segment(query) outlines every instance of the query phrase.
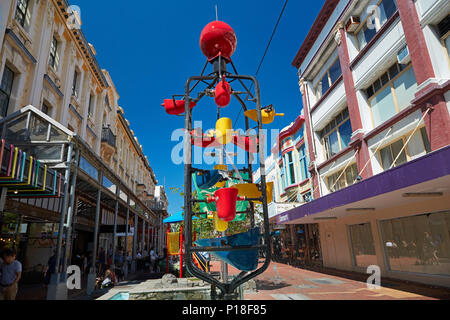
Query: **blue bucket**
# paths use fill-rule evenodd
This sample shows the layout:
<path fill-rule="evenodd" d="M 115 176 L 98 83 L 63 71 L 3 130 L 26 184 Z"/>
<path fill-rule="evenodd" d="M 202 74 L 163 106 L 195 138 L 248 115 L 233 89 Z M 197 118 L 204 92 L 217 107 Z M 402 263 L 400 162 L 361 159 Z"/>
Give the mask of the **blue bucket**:
<path fill-rule="evenodd" d="M 257 269 L 258 265 L 258 249 L 252 249 L 250 250 L 234 251 L 212 252 L 210 253 L 241 271 L 252 271 Z M 195 241 L 195 244 L 200 247 L 205 246 L 220 247 L 224 244 L 234 247 L 238 246 L 257 245 L 259 244 L 260 232 L 260 228 L 254 228 L 247 232 L 230 236 L 210 239 L 202 239 Z"/>

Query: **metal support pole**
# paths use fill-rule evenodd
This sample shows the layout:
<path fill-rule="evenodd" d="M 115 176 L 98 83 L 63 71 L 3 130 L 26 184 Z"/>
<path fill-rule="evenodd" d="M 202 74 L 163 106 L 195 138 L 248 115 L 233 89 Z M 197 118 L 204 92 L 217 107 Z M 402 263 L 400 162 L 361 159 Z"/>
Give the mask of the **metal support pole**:
<path fill-rule="evenodd" d="M 141 248 L 142 254 L 143 254 L 145 247 L 145 226 L 146 222 L 145 219 L 145 215 L 142 220 L 142 231 L 141 244 Z"/>
<path fill-rule="evenodd" d="M 94 236 L 93 251 L 92 272 L 95 273 L 97 272 L 96 267 L 96 260 L 98 249 L 98 244 L 99 226 L 100 222 L 101 206 L 101 198 L 102 192 L 100 187 L 97 193 L 96 213 L 95 217 Z M 102 176 L 102 174 L 100 171 L 100 176 Z"/>
<path fill-rule="evenodd" d="M 166 261 L 166 274 L 169 273 L 169 253 L 167 250 Z M 170 223 L 167 223 L 167 238 L 168 238 L 169 237 L 170 227 Z M 167 239 L 167 243 L 168 243 L 168 239 Z"/>
<path fill-rule="evenodd" d="M 91 268 L 88 277 L 88 282 L 86 292 L 89 295 L 94 291 L 97 272 L 96 264 L 97 260 L 98 244 L 98 240 L 99 228 L 101 209 L 101 196 L 102 192 L 100 187 L 97 192 L 96 212 L 95 217 L 94 233 L 93 246 L 92 258 L 91 263 Z M 99 175 L 100 186 L 102 183 L 103 175 L 100 170 Z"/>
<path fill-rule="evenodd" d="M 134 220 L 133 239 L 133 243 L 132 262 L 132 266 L 131 270 L 133 274 L 134 273 L 136 272 L 136 259 L 137 245 L 138 227 L 138 215 L 136 212 L 134 215 Z"/>
<path fill-rule="evenodd" d="M 68 210 L 67 223 L 67 230 L 66 241 L 65 252 L 63 262 L 63 274 L 66 274 L 67 268 L 68 258 L 72 256 L 72 232 L 73 228 L 72 224 L 74 215 L 75 195 L 76 183 L 78 171 L 78 167 L 80 155 L 79 149 L 77 149 L 75 153 L 75 161 L 74 171 L 72 175 L 70 190 L 70 197 Z"/>
<path fill-rule="evenodd" d="M 126 220 L 126 229 L 125 233 L 124 250 L 123 257 L 124 255 L 124 262 L 127 267 L 128 267 L 128 259 L 127 261 L 128 255 L 128 236 L 129 222 L 130 204 L 130 198 L 128 195 L 127 199 L 127 203 Z"/>
<path fill-rule="evenodd" d="M 116 191 L 115 209 L 114 220 L 113 234 L 112 249 L 112 256 L 111 261 L 112 259 L 112 264 L 111 266 L 113 272 L 115 268 L 115 257 L 116 249 L 117 229 L 118 211 L 119 205 L 120 185 L 118 185 Z"/>
<path fill-rule="evenodd" d="M 150 219 L 147 223 L 146 234 L 147 240 L 146 238 L 147 242 L 147 250 L 150 254 L 150 231 L 149 233 L 150 229 Z"/>
<path fill-rule="evenodd" d="M 56 261 L 57 266 L 56 271 L 56 279 L 55 285 L 59 284 L 61 275 L 59 269 L 61 259 L 62 255 L 62 247 L 63 237 L 65 222 L 69 200 L 69 192 L 70 174 L 72 162 L 73 145 L 74 144 L 70 143 L 68 149 L 65 173 L 64 190 L 64 194 L 62 210 L 60 220 L 58 232 L 57 244 L 56 253 Z"/>
<path fill-rule="evenodd" d="M 69 192 L 70 174 L 72 162 L 73 143 L 69 143 L 67 156 L 66 163 L 65 173 L 64 190 L 64 195 L 61 213 L 58 230 L 58 235 L 56 249 L 56 271 L 51 277 L 50 284 L 48 288 L 47 295 L 47 300 L 55 300 L 59 298 L 67 299 L 67 293 L 60 293 L 58 289 L 60 286 L 61 275 L 60 270 L 60 263 L 62 256 L 62 247 L 64 228 L 65 218 L 66 220 L 67 209 L 69 202 Z"/>
<path fill-rule="evenodd" d="M 124 276 L 127 276 L 128 274 L 129 269 L 128 250 L 128 236 L 129 222 L 130 202 L 130 198 L 128 195 L 127 200 L 127 204 L 126 219 L 125 228 L 126 226 L 125 237 L 124 245 L 123 260 L 123 270 Z"/>

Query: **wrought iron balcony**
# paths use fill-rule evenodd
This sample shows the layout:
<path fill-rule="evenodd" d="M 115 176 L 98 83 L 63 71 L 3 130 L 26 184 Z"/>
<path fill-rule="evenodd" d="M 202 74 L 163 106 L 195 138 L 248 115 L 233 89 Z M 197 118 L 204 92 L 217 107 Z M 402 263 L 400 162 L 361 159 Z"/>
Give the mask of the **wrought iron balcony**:
<path fill-rule="evenodd" d="M 163 201 L 157 200 L 145 200 L 144 203 L 149 209 L 156 211 L 162 211 L 167 210 L 166 205 Z"/>
<path fill-rule="evenodd" d="M 110 128 L 111 127 L 103 127 L 102 132 L 102 136 L 101 140 L 102 144 L 104 142 L 111 146 L 111 147 L 116 148 L 116 136 L 115 136 Z"/>

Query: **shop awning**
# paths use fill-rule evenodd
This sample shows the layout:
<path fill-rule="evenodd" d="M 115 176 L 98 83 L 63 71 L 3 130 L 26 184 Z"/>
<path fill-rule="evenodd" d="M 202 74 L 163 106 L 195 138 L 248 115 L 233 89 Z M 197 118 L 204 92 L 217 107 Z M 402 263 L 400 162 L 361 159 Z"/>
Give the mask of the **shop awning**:
<path fill-rule="evenodd" d="M 427 197 L 435 196 L 439 198 L 450 196 L 450 147 L 446 147 L 372 177 L 348 187 L 315 200 L 277 216 L 277 224 L 298 224 L 317 223 L 322 220 L 331 220 L 355 214 L 361 214 L 420 201 Z"/>
<path fill-rule="evenodd" d="M 183 212 L 179 212 L 163 220 L 163 222 L 164 224 L 169 223 L 179 223 L 184 221 L 184 217 Z M 194 216 L 193 219 L 194 220 L 199 218 Z"/>

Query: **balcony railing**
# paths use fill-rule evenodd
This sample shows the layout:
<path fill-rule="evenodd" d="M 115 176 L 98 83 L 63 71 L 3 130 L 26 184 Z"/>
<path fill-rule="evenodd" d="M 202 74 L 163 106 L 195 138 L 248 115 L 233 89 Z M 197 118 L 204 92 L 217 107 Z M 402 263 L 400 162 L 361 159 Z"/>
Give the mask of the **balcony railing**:
<path fill-rule="evenodd" d="M 145 200 L 144 203 L 149 209 L 158 211 L 159 210 L 167 210 L 166 205 L 163 201 L 157 200 Z"/>
<path fill-rule="evenodd" d="M 103 127 L 102 132 L 102 136 L 101 141 L 106 143 L 115 148 L 116 148 L 116 137 L 111 130 L 110 127 Z"/>

